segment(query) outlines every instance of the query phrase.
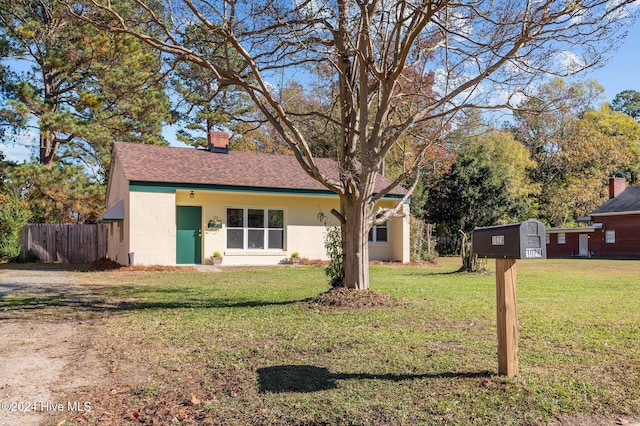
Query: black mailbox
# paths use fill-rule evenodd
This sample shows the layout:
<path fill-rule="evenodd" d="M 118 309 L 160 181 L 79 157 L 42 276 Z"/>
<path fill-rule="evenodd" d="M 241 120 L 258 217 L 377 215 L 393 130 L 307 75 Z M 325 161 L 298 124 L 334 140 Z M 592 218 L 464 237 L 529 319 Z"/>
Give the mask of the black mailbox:
<path fill-rule="evenodd" d="M 524 222 L 499 226 L 476 228 L 473 232 L 472 240 L 473 244 L 473 251 L 480 257 L 504 259 L 547 259 L 546 249 L 545 226 L 541 222 L 531 219 Z"/>

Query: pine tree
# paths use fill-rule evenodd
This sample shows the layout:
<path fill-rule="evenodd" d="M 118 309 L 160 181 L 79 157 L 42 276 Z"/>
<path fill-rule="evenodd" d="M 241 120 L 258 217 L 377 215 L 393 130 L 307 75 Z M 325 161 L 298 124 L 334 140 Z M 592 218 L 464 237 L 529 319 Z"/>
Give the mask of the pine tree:
<path fill-rule="evenodd" d="M 161 57 L 133 37 L 101 32 L 74 19 L 55 1 L 0 0 L 0 38 L 13 65 L 6 75 L 3 90 L 4 104 L 0 115 L 9 122 L 15 132 L 29 130 L 36 132 L 39 140 L 38 162 L 51 168 L 60 158 L 72 158 L 85 164 L 98 176 L 105 177 L 111 141 L 115 139 L 142 143 L 166 143 L 160 133 L 163 123 L 169 119 L 169 102 L 160 77 Z M 20 71 L 18 65 L 29 64 L 29 70 Z"/>

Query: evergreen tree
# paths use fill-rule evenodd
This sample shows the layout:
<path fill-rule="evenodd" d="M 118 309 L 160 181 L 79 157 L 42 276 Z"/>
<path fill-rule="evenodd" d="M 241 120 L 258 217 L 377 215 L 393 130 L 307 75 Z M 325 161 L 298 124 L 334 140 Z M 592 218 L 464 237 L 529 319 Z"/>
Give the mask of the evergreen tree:
<path fill-rule="evenodd" d="M 0 153 L 0 194 L 0 260 L 13 260 L 19 256 L 20 252 L 20 246 L 19 241 L 21 230 L 28 222 L 31 216 L 28 206 L 19 191 L 9 185 L 6 169 L 12 165 L 4 161 L 4 155 Z"/>
<path fill-rule="evenodd" d="M 429 218 L 433 223 L 437 224 L 436 231 L 438 238 L 438 253 L 443 254 L 454 254 L 460 251 L 461 238 L 460 231 L 469 236 L 473 230 L 477 227 L 508 223 L 522 218 L 526 215 L 528 207 L 524 200 L 514 197 L 514 194 L 508 191 L 508 181 L 492 163 L 469 152 L 465 152 L 458 156 L 450 171 L 443 176 L 438 184 L 430 191 L 427 203 Z"/>
<path fill-rule="evenodd" d="M 185 125 L 177 131 L 177 139 L 185 144 L 197 147 L 207 147 L 207 135 L 212 131 L 226 131 L 239 137 L 248 130 L 244 124 L 253 120 L 248 116 L 254 109 L 246 93 L 233 85 L 223 84 L 209 76 L 211 71 L 201 65 L 177 58 L 173 66 L 173 77 L 171 81 L 171 87 L 178 95 L 178 103 L 176 107 L 178 118 Z M 233 66 L 239 69 L 243 69 L 242 59 L 236 55 L 233 59 L 225 58 L 225 51 L 229 49 L 211 32 L 207 32 L 202 25 L 193 24 L 186 32 L 184 39 L 184 45 L 205 52 L 208 59 L 214 63 L 219 63 L 229 60 L 236 62 Z"/>
<path fill-rule="evenodd" d="M 615 111 L 623 112 L 636 120 L 640 121 L 640 92 L 633 90 L 624 90 L 616 95 L 611 104 L 611 108 Z"/>
<path fill-rule="evenodd" d="M 26 163 L 9 167 L 7 171 L 9 185 L 14 192 L 21 194 L 22 202 L 26 204 L 31 214 L 30 220 L 35 223 L 95 223 L 99 215 L 104 212 L 105 186 L 87 176 L 83 167 L 77 165 L 57 164 L 49 168 L 42 164 Z"/>
<path fill-rule="evenodd" d="M 160 72 L 160 57 L 138 40 L 129 36 L 104 33 L 71 18 L 55 0 L 0 0 L 0 40 L 6 51 L 6 57 L 13 60 L 12 64 L 30 64 L 30 69 L 19 72 L 17 65 L 7 72 L 2 86 L 4 101 L 0 116 L 10 124 L 14 132 L 33 128 L 39 139 L 38 162 L 51 168 L 59 158 L 72 158 L 82 162 L 98 176 L 105 177 L 111 141 L 115 139 L 142 143 L 165 143 L 160 133 L 163 123 L 168 120 L 168 98 L 164 92 Z"/>
<path fill-rule="evenodd" d="M 451 147 L 457 156 L 449 172 L 444 174 L 429 192 L 426 204 L 426 210 L 430 221 L 436 224 L 437 246 L 438 252 L 442 254 L 460 253 L 463 258 L 464 270 L 475 271 L 478 267 L 477 258 L 471 251 L 471 233 L 476 227 L 497 225 L 520 221 L 532 215 L 534 208 L 534 199 L 540 188 L 529 180 L 529 172 L 535 168 L 535 163 L 529 158 L 527 150 L 506 131 L 500 131 L 478 125 L 470 126 L 463 125 L 460 130 L 451 133 L 449 140 Z"/>

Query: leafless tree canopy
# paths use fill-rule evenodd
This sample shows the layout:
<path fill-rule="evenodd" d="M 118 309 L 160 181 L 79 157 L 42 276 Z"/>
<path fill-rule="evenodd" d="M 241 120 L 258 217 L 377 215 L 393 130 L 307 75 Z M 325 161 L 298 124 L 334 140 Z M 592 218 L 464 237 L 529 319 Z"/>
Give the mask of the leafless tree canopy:
<path fill-rule="evenodd" d="M 618 44 L 624 26 L 635 13 L 636 3 L 630 0 L 492 0 L 485 1 L 355 0 L 137 0 L 82 0 L 68 3 L 69 9 L 106 30 L 131 33 L 164 52 L 204 66 L 218 82 L 243 88 L 292 150 L 305 171 L 341 197 L 343 225 L 359 227 L 364 231 L 396 214 L 399 208 L 374 212 L 373 204 L 399 183 L 404 182 L 419 168 L 424 151 L 442 136 L 457 112 L 467 108 L 511 108 L 522 99 L 535 79 L 549 75 L 567 76 L 601 63 L 604 53 Z M 305 135 L 297 128 L 287 105 L 281 101 L 275 83 L 280 75 L 311 85 L 309 69 L 319 70 L 326 77 L 321 84 L 335 88 L 334 111 L 315 111 L 340 128 L 340 180 L 329 178 L 316 167 Z M 376 174 L 390 148 L 407 132 L 421 137 L 407 170 L 387 189 L 374 193 Z M 232 59 L 241 56 L 244 60 L 210 60 L 205 52 L 185 47 L 193 24 L 204 28 L 203 42 L 222 44 Z"/>

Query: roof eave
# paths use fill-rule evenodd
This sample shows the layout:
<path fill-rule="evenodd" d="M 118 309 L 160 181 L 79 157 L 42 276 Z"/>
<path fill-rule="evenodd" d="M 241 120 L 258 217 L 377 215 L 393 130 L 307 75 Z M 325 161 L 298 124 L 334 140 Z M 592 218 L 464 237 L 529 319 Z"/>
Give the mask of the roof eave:
<path fill-rule="evenodd" d="M 548 233 L 589 233 L 596 232 L 594 231 L 598 228 L 595 227 L 590 226 L 586 227 L 567 227 L 547 228 L 546 231 Z"/>
<path fill-rule="evenodd" d="M 631 215 L 636 215 L 640 214 L 640 210 L 634 210 L 632 211 L 625 211 L 609 212 L 605 212 L 599 213 L 595 212 L 591 213 L 591 216 L 595 217 L 604 216 L 610 216 Z"/>
<path fill-rule="evenodd" d="M 288 194 L 303 195 L 330 196 L 337 196 L 337 194 L 328 190 L 305 188 L 286 188 L 247 186 L 195 183 L 169 182 L 141 181 L 129 181 L 129 189 L 133 191 L 144 192 L 157 192 L 174 193 L 178 190 L 194 190 L 249 193 L 253 192 L 264 193 Z M 387 194 L 382 199 L 394 199 L 398 200 L 403 198 L 405 194 Z"/>
<path fill-rule="evenodd" d="M 98 222 L 112 222 L 117 221 L 124 220 L 124 200 L 120 200 L 112 207 L 106 212 L 97 219 Z"/>

